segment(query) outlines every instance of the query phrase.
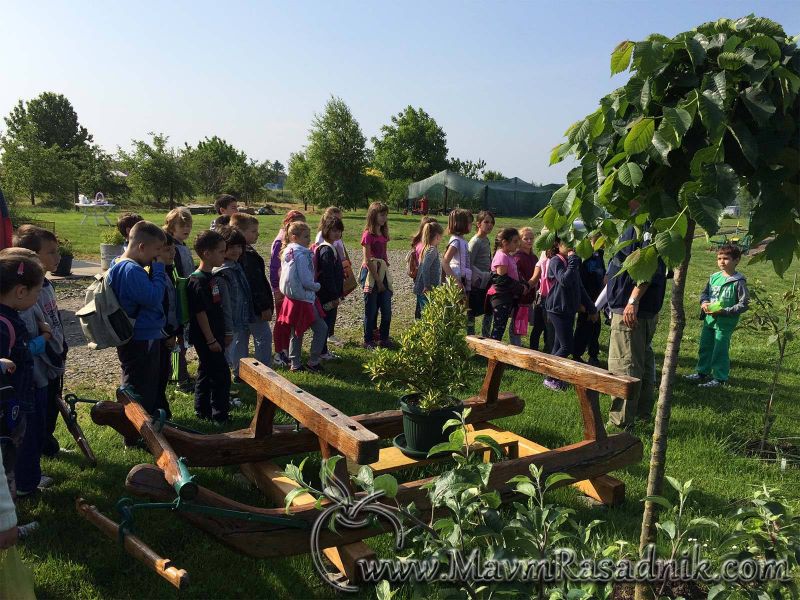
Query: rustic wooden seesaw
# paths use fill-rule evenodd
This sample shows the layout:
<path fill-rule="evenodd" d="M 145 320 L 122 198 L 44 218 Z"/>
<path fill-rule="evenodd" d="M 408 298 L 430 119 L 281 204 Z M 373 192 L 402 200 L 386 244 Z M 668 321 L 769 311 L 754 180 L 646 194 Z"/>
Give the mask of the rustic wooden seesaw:
<path fill-rule="evenodd" d="M 402 433 L 402 416 L 397 409 L 350 417 L 287 380 L 254 359 L 242 359 L 239 376 L 257 391 L 257 405 L 249 428 L 220 434 L 198 434 L 152 419 L 121 387 L 116 402 L 100 402 L 91 409 L 94 422 L 113 427 L 129 441 L 142 437 L 157 463 L 136 465 L 125 480 L 129 492 L 157 501 L 152 507 L 169 508 L 231 548 L 250 556 L 264 558 L 310 552 L 310 529 L 320 514 L 311 496 L 303 494 L 294 498 L 289 516 L 282 506 L 286 494 L 296 487 L 270 459 L 319 450 L 325 459 L 337 453 L 345 457 L 353 470 L 368 464 L 376 474 L 400 470 L 429 462 L 410 459 L 393 447 L 381 448 L 381 440 Z M 642 460 L 641 440 L 626 432 L 607 436 L 599 408 L 599 393 L 628 398 L 637 382 L 635 378 L 613 375 L 600 368 L 470 335 L 467 342 L 475 352 L 489 360 L 480 394 L 464 401 L 472 409 L 467 421 L 474 432 L 491 436 L 505 450 L 507 459 L 494 465 L 489 482 L 505 502 L 515 497 L 514 486 L 507 483 L 513 476 L 527 473 L 532 463 L 542 468 L 546 476 L 560 471 L 573 476 L 573 484 L 584 493 L 610 506 L 624 501 L 624 484 L 606 473 Z M 584 440 L 552 450 L 491 424 L 490 420 L 522 413 L 525 404 L 517 395 L 499 392 L 503 370 L 508 364 L 574 384 L 582 414 Z M 243 473 L 280 507 L 264 508 L 242 504 L 198 485 L 189 474 L 188 467 L 207 467 L 239 464 Z M 329 560 L 351 581 L 358 581 L 357 561 L 375 556 L 361 540 L 385 532 L 379 522 L 357 529 L 340 529 L 336 534 L 324 528 L 319 539 Z M 187 575 L 132 536 L 124 536 L 126 549 L 177 587 L 187 583 Z M 431 509 L 425 486 L 432 477 L 400 484 L 396 499 L 403 505 L 413 502 L 422 513 Z M 79 498 L 78 510 L 113 538 L 118 533 L 95 508 Z M 273 423 L 278 408 L 296 419 L 298 427 Z M 121 507 L 123 515 L 152 505 L 133 505 L 130 501 Z M 337 464 L 337 476 L 346 482 L 345 460 Z"/>

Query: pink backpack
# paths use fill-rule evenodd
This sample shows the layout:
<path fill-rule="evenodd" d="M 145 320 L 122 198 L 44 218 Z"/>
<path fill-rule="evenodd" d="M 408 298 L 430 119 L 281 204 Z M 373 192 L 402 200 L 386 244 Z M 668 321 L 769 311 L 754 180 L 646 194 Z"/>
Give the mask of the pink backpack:
<path fill-rule="evenodd" d="M 566 265 L 567 263 L 566 259 L 561 254 L 557 254 L 551 258 L 546 258 L 542 261 L 542 274 L 539 281 L 539 294 L 541 298 L 546 298 L 551 290 L 553 282 L 548 276 L 548 272 L 550 261 L 557 256 Z"/>

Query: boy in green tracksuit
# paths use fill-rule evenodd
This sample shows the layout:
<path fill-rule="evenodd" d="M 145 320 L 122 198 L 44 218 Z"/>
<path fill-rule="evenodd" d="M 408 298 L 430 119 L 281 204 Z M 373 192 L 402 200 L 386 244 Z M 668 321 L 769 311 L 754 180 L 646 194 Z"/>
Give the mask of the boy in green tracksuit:
<path fill-rule="evenodd" d="M 715 387 L 723 385 L 727 382 L 730 368 L 729 349 L 732 334 L 738 323 L 740 314 L 748 309 L 749 296 L 745 277 L 735 270 L 741 257 L 741 251 L 738 246 L 727 244 L 718 249 L 717 260 L 720 271 L 712 274 L 700 297 L 702 325 L 698 361 L 695 374 L 687 375 L 686 379 L 699 382 L 701 387 Z"/>

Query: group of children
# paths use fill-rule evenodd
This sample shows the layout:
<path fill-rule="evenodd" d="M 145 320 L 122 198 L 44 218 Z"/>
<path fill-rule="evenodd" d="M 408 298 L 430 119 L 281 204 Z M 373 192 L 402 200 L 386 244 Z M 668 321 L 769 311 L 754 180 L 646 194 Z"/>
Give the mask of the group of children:
<path fill-rule="evenodd" d="M 599 366 L 599 341 L 601 326 L 598 309 L 603 308 L 600 298 L 607 284 L 606 267 L 602 248 L 595 250 L 589 258 L 581 260 L 570 244 L 557 238 L 541 259 L 533 251 L 535 236 L 532 228 L 504 228 L 495 237 L 493 257 L 489 239 L 495 225 L 495 216 L 489 211 L 480 211 L 474 221 L 475 233 L 467 243 L 464 238 L 473 228 L 472 212 L 457 208 L 448 215 L 447 232 L 450 236 L 443 257 L 438 249 L 444 234 L 443 228 L 434 217 L 423 216 L 407 257 L 408 273 L 414 280 L 417 319 L 427 302 L 425 294 L 441 283 L 444 276 L 452 278 L 464 291 L 468 309 L 467 333 L 475 334 L 475 317 L 483 315 L 482 336 L 502 341 L 508 326 L 510 344 L 520 346 L 532 324 L 529 346 L 538 351 L 543 334 L 545 351 L 559 357 L 570 357 L 581 362 L 588 350 L 588 365 Z M 747 307 L 747 290 L 744 276 L 735 270 L 741 255 L 739 247 L 727 245 L 719 251 L 718 262 L 721 271 L 712 275 L 701 297 L 703 323 L 697 372 L 686 378 L 711 387 L 727 382 L 729 365 L 728 351 L 732 331 L 738 322 L 738 317 Z M 546 377 L 543 386 L 561 392 L 568 386 L 558 379 Z"/>
<path fill-rule="evenodd" d="M 339 303 L 360 285 L 364 302 L 364 347 L 389 346 L 393 291 L 388 258 L 388 206 L 378 202 L 370 204 L 361 238 L 363 261 L 357 278 L 342 240 L 344 226 L 340 209 L 330 206 L 321 217 L 314 244 L 304 214 L 296 210 L 288 211 L 272 244 L 269 266 L 254 246 L 259 236 L 259 220 L 237 210 L 235 197 L 222 195 L 216 202 L 218 215 L 211 229 L 198 233 L 192 246 L 199 266 L 187 244 L 194 223 L 187 208 L 170 210 L 162 228 L 132 213 L 121 216 L 117 226 L 126 239 L 124 251 L 105 275 L 123 310 L 134 320 L 132 339 L 117 348 L 123 383 L 130 386 L 147 412 L 170 411 L 166 390 L 171 378 L 187 391 L 193 388 L 195 415 L 220 425 L 227 421 L 231 403 L 231 370 L 236 381 L 240 359 L 247 356 L 252 336 L 255 358 L 263 364 L 285 366 L 295 371 L 323 372 L 322 361 L 337 358 L 327 345 L 341 343 L 333 336 Z M 598 364 L 600 323 L 595 302 L 607 284 L 602 249 L 583 262 L 566 242 L 558 239 L 540 260 L 533 251 L 535 237 L 532 228 L 503 228 L 495 237 L 493 257 L 489 239 L 496 222 L 490 211 L 478 212 L 473 238 L 464 240 L 473 227 L 472 212 L 457 208 L 448 215 L 447 232 L 450 236 L 443 256 L 438 252 L 445 230 L 433 217 L 423 217 L 407 258 L 419 315 L 427 303 L 427 293 L 449 276 L 464 290 L 468 311 L 468 333 L 475 333 L 475 317 L 483 315 L 482 334 L 501 341 L 510 323 L 510 343 L 520 345 L 531 323 L 530 347 L 538 350 L 542 333 L 546 352 L 579 360 L 588 348 L 590 364 Z M 23 498 L 53 483 L 41 470 L 41 455 L 54 456 L 60 448 L 53 434 L 58 413 L 56 400 L 61 393 L 67 346 L 52 284 L 44 276 L 59 263 L 58 242 L 53 233 L 27 224 L 16 231 L 13 247 L 0 251 L 0 444 L 7 487 L 0 480 L 0 548 L 6 543 L 12 526 L 24 536 L 36 523 L 18 528 L 7 498 Z M 719 272 L 712 275 L 701 299 L 703 325 L 697 373 L 688 378 L 707 384 L 726 382 L 729 369 L 728 346 L 739 315 L 748 307 L 745 279 L 736 269 L 741 253 L 735 246 L 724 246 L 718 253 Z M 193 345 L 198 357 L 197 380 L 191 384 L 185 350 Z M 309 328 L 313 336 L 307 365 L 301 363 L 302 339 Z M 548 377 L 543 384 L 556 391 L 567 387 L 562 382 Z M 269 324 L 275 315 L 274 336 Z"/>

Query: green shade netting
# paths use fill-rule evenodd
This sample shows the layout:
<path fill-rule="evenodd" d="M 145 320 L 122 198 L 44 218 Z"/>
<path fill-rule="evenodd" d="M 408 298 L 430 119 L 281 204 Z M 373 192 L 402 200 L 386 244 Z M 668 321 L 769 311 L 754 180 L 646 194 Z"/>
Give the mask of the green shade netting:
<path fill-rule="evenodd" d="M 493 181 L 484 181 L 468 178 L 449 171 L 442 171 L 425 179 L 409 185 L 407 196 L 411 206 L 411 200 L 427 196 L 429 203 L 429 210 L 435 212 L 446 211 L 455 207 L 467 208 L 473 211 L 488 209 L 497 215 L 516 216 L 533 216 L 546 206 L 553 192 L 561 186 L 554 184 L 537 186 L 517 178 Z"/>

